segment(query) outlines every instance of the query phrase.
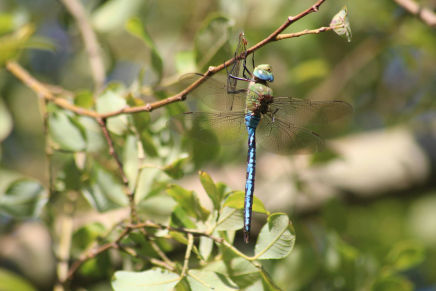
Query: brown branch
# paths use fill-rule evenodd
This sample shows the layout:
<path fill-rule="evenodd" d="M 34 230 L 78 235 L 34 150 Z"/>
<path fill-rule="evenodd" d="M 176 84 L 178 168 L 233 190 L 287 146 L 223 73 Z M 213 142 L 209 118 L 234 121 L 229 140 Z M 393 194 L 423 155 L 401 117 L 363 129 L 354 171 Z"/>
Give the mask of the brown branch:
<path fill-rule="evenodd" d="M 430 9 L 421 7 L 419 4 L 412 0 L 394 0 L 397 4 L 406 10 L 410 13 L 416 16 L 422 21 L 431 27 L 436 27 L 436 14 L 432 11 Z"/>
<path fill-rule="evenodd" d="M 80 1 L 76 0 L 61 0 L 64 5 L 76 20 L 81 33 L 86 50 L 89 58 L 92 75 L 94 81 L 95 87 L 95 91 L 98 92 L 103 86 L 105 78 L 105 72 L 104 65 L 101 54 L 101 50 L 95 34 L 89 22 L 85 11 Z"/>
<path fill-rule="evenodd" d="M 289 16 L 283 24 L 267 37 L 244 52 L 242 54 L 232 58 L 220 65 L 215 67 L 211 66 L 203 76 L 180 92 L 174 95 L 162 100 L 140 106 L 132 107 L 127 107 L 116 111 L 104 113 L 99 113 L 94 111 L 81 108 L 73 105 L 64 99 L 57 98 L 41 83 L 34 78 L 18 64 L 12 61 L 7 62 L 7 69 L 33 90 L 62 108 L 72 111 L 78 114 L 92 117 L 105 119 L 123 114 L 128 114 L 142 112 L 148 112 L 175 102 L 184 100 L 188 93 L 192 91 L 204 82 L 211 76 L 222 70 L 236 61 L 252 53 L 258 49 L 271 42 L 290 37 L 279 37 L 280 33 L 293 23 L 307 15 L 318 10 L 325 0 L 318 0 L 314 5 L 299 14 L 295 16 Z M 302 32 L 287 35 L 295 35 L 293 37 L 315 33 L 312 31 L 307 31 L 306 33 Z M 318 32 L 327 31 L 330 29 L 322 29 Z"/>
<path fill-rule="evenodd" d="M 91 249 L 87 253 L 82 255 L 78 260 L 73 263 L 69 270 L 66 280 L 71 279 L 74 274 L 83 263 L 90 259 L 94 258 L 98 255 L 112 248 L 118 248 L 118 246 L 121 240 L 131 232 L 131 228 L 124 228 L 124 229 L 115 241 L 104 244 L 96 248 Z"/>
<path fill-rule="evenodd" d="M 122 162 L 115 150 L 115 148 L 111 137 L 107 127 L 106 120 L 107 119 L 97 118 L 97 122 L 98 122 L 102 130 L 109 148 L 109 154 L 113 157 L 116 162 L 119 171 L 121 176 L 125 192 L 129 201 L 130 215 L 130 219 L 131 223 L 137 222 L 137 218 L 135 200 L 135 192 L 130 189 L 128 179 L 124 171 Z"/>

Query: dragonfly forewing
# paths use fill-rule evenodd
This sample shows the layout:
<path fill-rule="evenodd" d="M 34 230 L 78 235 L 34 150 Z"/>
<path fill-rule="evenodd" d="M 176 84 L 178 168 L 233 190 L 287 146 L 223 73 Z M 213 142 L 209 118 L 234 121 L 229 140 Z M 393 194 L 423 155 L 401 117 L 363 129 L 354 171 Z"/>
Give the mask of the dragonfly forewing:
<path fill-rule="evenodd" d="M 204 112 L 187 112 L 173 117 L 170 121 L 171 127 L 180 133 L 185 134 L 189 137 L 206 144 L 216 142 L 216 140 L 211 138 L 211 133 L 215 134 L 221 144 L 229 144 L 234 143 L 246 136 L 246 133 L 244 119 L 244 111 L 239 112 L 218 112 L 214 113 Z"/>
<path fill-rule="evenodd" d="M 228 92 L 225 76 L 218 76 L 214 77 L 208 77 L 206 81 L 201 84 L 191 92 L 188 95 L 188 101 L 194 100 L 199 101 L 211 109 L 222 111 L 238 111 L 244 109 L 247 88 L 235 87 L 233 91 Z M 180 76 L 179 83 L 180 88 L 185 88 L 199 79 L 203 75 L 195 73 L 191 73 Z"/>

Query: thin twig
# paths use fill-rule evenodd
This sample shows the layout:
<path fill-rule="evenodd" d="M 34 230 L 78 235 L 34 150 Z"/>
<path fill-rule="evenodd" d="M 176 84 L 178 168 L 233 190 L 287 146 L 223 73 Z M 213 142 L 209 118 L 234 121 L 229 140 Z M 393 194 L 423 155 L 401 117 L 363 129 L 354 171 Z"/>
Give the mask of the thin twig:
<path fill-rule="evenodd" d="M 98 247 L 90 250 L 85 254 L 82 255 L 78 260 L 73 263 L 69 270 L 68 275 L 66 279 L 71 279 L 74 274 L 83 263 L 90 259 L 94 258 L 101 253 L 102 253 L 112 248 L 117 248 L 121 240 L 130 233 L 131 229 L 129 228 L 124 228 L 124 229 L 118 237 L 113 242 L 109 242 Z"/>
<path fill-rule="evenodd" d="M 431 27 L 436 27 L 436 15 L 434 12 L 427 8 L 421 7 L 419 4 L 412 0 L 394 0 L 398 5 L 402 7 L 410 13 L 418 17 L 422 21 Z"/>
<path fill-rule="evenodd" d="M 276 41 L 285 39 L 298 37 L 309 34 L 318 34 L 322 32 L 329 31 L 334 29 L 334 27 L 321 27 L 317 29 L 309 30 L 307 29 L 299 32 L 287 34 L 279 34 L 274 40 Z"/>
<path fill-rule="evenodd" d="M 314 5 L 299 14 L 295 16 L 289 16 L 283 24 L 267 37 L 241 54 L 230 59 L 224 63 L 215 67 L 211 66 L 204 74 L 203 76 L 180 92 L 174 95 L 162 100 L 140 106 L 123 108 L 115 111 L 104 113 L 100 113 L 75 106 L 63 99 L 57 98 L 42 84 L 32 77 L 31 77 L 29 73 L 16 63 L 10 60 L 7 64 L 7 68 L 17 77 L 36 92 L 40 92 L 43 97 L 48 99 L 57 105 L 81 115 L 85 115 L 95 118 L 102 118 L 104 119 L 124 114 L 143 112 L 149 112 L 172 103 L 184 100 L 188 94 L 204 82 L 211 76 L 222 70 L 236 61 L 252 53 L 270 42 L 276 41 L 280 33 L 293 23 L 307 15 L 318 10 L 325 0 L 318 0 Z M 298 36 L 304 35 L 306 33 L 302 33 Z M 312 34 L 310 31 L 306 34 Z"/>
<path fill-rule="evenodd" d="M 137 222 L 137 218 L 135 200 L 135 192 L 130 189 L 128 179 L 124 171 L 123 166 L 121 160 L 116 152 L 113 142 L 107 127 L 106 120 L 107 119 L 97 118 L 97 122 L 98 122 L 102 130 L 107 143 L 109 148 L 109 154 L 113 157 L 116 162 L 123 183 L 123 187 L 129 201 L 130 215 L 130 219 L 131 223 Z"/>
<path fill-rule="evenodd" d="M 194 242 L 194 237 L 193 235 L 189 233 L 188 236 L 188 242 L 185 254 L 184 262 L 181 274 L 181 278 L 182 278 L 186 275 L 189 265 L 189 259 L 191 255 Z"/>
<path fill-rule="evenodd" d="M 80 1 L 76 0 L 61 0 L 62 2 L 74 18 L 75 18 L 81 33 L 86 50 L 89 58 L 92 75 L 94 80 L 95 88 L 95 92 L 99 92 L 104 84 L 105 77 L 105 73 L 103 60 L 101 54 L 101 49 L 97 40 L 95 33 L 90 24 L 85 10 Z"/>

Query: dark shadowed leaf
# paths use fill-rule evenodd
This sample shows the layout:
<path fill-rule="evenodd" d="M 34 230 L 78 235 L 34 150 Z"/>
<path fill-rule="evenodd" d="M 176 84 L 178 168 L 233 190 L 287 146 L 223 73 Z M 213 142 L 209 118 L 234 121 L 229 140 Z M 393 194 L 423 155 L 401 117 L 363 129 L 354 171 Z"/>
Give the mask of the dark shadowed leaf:
<path fill-rule="evenodd" d="M 168 187 L 167 192 L 186 212 L 190 216 L 204 221 L 207 217 L 209 215 L 209 211 L 202 207 L 197 197 L 194 192 L 185 189 L 177 185 L 172 185 Z"/>
<path fill-rule="evenodd" d="M 47 201 L 47 195 L 46 191 L 40 183 L 30 180 L 20 179 L 12 182 L 6 190 L 0 197 L 0 211 L 17 218 L 34 217 L 39 215 L 43 206 L 44 206 Z"/>

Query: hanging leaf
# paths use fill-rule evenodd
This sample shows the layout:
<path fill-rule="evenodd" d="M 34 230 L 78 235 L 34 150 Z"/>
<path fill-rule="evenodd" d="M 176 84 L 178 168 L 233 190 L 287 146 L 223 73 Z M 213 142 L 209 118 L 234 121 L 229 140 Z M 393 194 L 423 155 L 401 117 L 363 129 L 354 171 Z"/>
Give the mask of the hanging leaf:
<path fill-rule="evenodd" d="M 287 215 L 282 213 L 275 213 L 268 217 L 268 221 L 261 229 L 255 248 L 255 259 L 282 259 L 289 255 L 295 243 L 295 233 Z"/>
<path fill-rule="evenodd" d="M 219 210 L 222 197 L 222 193 L 220 193 L 213 180 L 212 179 L 206 172 L 200 171 L 199 174 L 201 183 L 207 194 L 213 203 L 214 209 Z"/>
<path fill-rule="evenodd" d="M 332 19 L 330 23 L 330 27 L 340 36 L 344 36 L 347 38 L 348 42 L 351 42 L 352 33 L 348 17 L 348 11 L 346 6 L 344 6 L 344 8 L 337 13 Z"/>
<path fill-rule="evenodd" d="M 203 208 L 200 203 L 197 196 L 195 195 L 193 191 L 189 191 L 177 185 L 171 185 L 167 190 L 167 192 L 186 212 L 190 216 L 204 221 L 207 217 L 209 215 L 209 211 Z"/>
<path fill-rule="evenodd" d="M 170 164 L 164 167 L 163 170 L 167 175 L 171 177 L 171 178 L 178 179 L 182 178 L 184 175 L 183 166 L 185 165 L 189 158 L 187 155 L 183 155 L 183 156 Z"/>
<path fill-rule="evenodd" d="M 85 197 L 94 208 L 101 212 L 107 211 L 113 209 L 125 206 L 128 204 L 128 200 L 123 190 L 123 186 L 117 181 L 112 176 L 112 175 L 98 166 L 95 167 L 90 186 L 82 190 Z"/>
<path fill-rule="evenodd" d="M 126 100 L 120 96 L 120 94 L 114 91 L 108 89 L 97 99 L 96 106 L 98 113 L 106 113 L 115 111 L 120 110 L 127 107 Z M 116 134 L 121 135 L 126 131 L 127 127 L 127 116 L 123 115 L 109 118 L 107 122 L 107 126 L 110 131 Z"/>
<path fill-rule="evenodd" d="M 81 124 L 77 120 L 74 116 L 68 115 L 66 112 L 59 110 L 51 113 L 49 117 L 49 129 L 52 140 L 57 143 L 61 149 L 68 151 L 83 151 L 86 147 L 86 136 L 85 131 Z"/>
<path fill-rule="evenodd" d="M 213 240 L 207 237 L 201 236 L 200 238 L 199 247 L 199 251 L 203 259 L 207 261 L 209 258 L 212 252 L 213 246 Z"/>
<path fill-rule="evenodd" d="M 129 184 L 130 189 L 133 191 L 135 186 L 138 173 L 139 165 L 138 153 L 137 144 L 137 138 L 133 135 L 127 135 L 125 143 L 123 147 L 123 168 L 127 177 Z"/>
<path fill-rule="evenodd" d="M 131 18 L 126 22 L 125 26 L 126 30 L 134 36 L 140 38 L 151 51 L 151 61 L 152 67 L 156 72 L 158 76 L 158 83 L 161 79 L 163 74 L 163 62 L 161 57 L 155 45 L 147 31 L 145 30 L 144 26 L 139 18 Z"/>
<path fill-rule="evenodd" d="M 160 268 L 156 268 L 154 269 L 142 272 L 137 272 L 119 271 L 115 272 L 113 281 L 112 282 L 112 286 L 115 291 L 123 291 L 127 290 L 132 291 L 141 291 L 145 290 L 152 291 L 173 290 L 174 286 L 178 283 L 180 279 L 179 275 Z"/>
<path fill-rule="evenodd" d="M 11 115 L 7 109 L 2 99 L 0 99 L 0 142 L 1 142 L 8 136 L 12 129 L 13 123 L 13 121 Z"/>

